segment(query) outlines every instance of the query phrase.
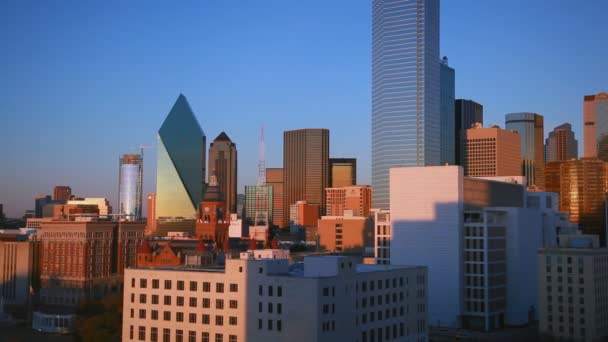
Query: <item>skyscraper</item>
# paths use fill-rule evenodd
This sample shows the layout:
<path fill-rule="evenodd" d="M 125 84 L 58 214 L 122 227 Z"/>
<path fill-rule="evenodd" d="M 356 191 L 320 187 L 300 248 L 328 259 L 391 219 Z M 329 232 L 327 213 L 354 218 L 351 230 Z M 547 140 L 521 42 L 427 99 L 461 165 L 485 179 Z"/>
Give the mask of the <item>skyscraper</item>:
<path fill-rule="evenodd" d="M 329 129 L 299 129 L 301 130 L 284 131 L 283 163 L 284 179 L 284 199 L 283 206 L 285 215 L 289 213 L 290 205 L 294 204 L 298 201 L 304 200 L 311 204 L 318 204 L 321 209 L 321 214 L 324 214 L 325 202 L 325 189 L 329 184 Z"/>
<path fill-rule="evenodd" d="M 142 214 L 142 202 L 143 170 L 143 159 L 141 154 L 123 154 L 119 160 L 119 213 L 121 216 L 121 220 L 136 221 L 141 220 Z"/>
<path fill-rule="evenodd" d="M 219 188 L 225 199 L 226 207 L 230 213 L 236 213 L 237 176 L 237 153 L 236 144 L 232 142 L 225 132 L 221 132 L 210 145 L 209 150 L 209 155 L 208 172 L 216 175 Z"/>
<path fill-rule="evenodd" d="M 521 144 L 522 166 L 523 175 L 526 177 L 528 187 L 540 190 L 544 190 L 544 129 L 543 116 L 536 113 L 523 112 L 521 113 L 510 113 L 506 115 L 506 129 L 516 131 L 519 133 Z"/>
<path fill-rule="evenodd" d="M 55 186 L 53 196 L 53 200 L 58 201 L 67 201 L 70 199 L 71 195 L 71 187 L 67 186 Z"/>
<path fill-rule="evenodd" d="M 329 166 L 330 170 L 329 175 L 329 186 L 338 188 L 341 187 L 356 185 L 356 158 L 329 158 Z"/>
<path fill-rule="evenodd" d="M 570 124 L 569 123 L 565 123 L 556 127 L 553 131 L 549 132 L 549 135 L 545 142 L 545 161 L 548 162 L 569 160 L 578 158 L 578 142 L 575 138 L 575 135 Z"/>
<path fill-rule="evenodd" d="M 594 158 L 584 158 L 580 159 L 546 163 L 546 191 L 559 193 L 560 211 L 570 213 L 570 221 L 578 224 L 583 233 L 599 235 L 602 245 L 606 246 L 606 193 L 608 189 L 606 183 L 606 163 Z"/>
<path fill-rule="evenodd" d="M 604 161 L 608 161 L 608 92 L 603 92 L 596 95 L 585 95 L 584 100 L 583 112 L 584 120 L 584 157 L 589 158 L 593 158 L 598 157 Z"/>
<path fill-rule="evenodd" d="M 244 222 L 252 225 L 264 225 L 265 223 L 256 222 L 256 214 L 259 216 L 258 219 L 265 220 L 269 217 L 273 217 L 273 187 L 266 185 L 256 185 L 254 186 L 245 186 L 245 201 L 243 219 Z M 262 215 L 258 214 L 260 213 L 265 213 Z"/>
<path fill-rule="evenodd" d="M 147 197 L 147 217 L 146 234 L 151 234 L 155 232 L 157 228 L 156 221 L 156 194 L 154 193 L 149 193 Z"/>
<path fill-rule="evenodd" d="M 455 70 L 448 66 L 448 61 L 447 57 L 443 57 L 440 64 L 440 106 L 441 114 L 440 139 L 441 143 L 440 154 L 440 164 L 442 165 L 446 164 L 455 165 L 455 151 L 454 147 L 455 137 Z"/>
<path fill-rule="evenodd" d="M 185 96 L 181 93 L 158 132 L 157 188 L 156 193 L 156 217 L 183 217 L 194 218 L 197 207 L 201 201 L 205 177 L 206 151 L 206 138 Z"/>
<path fill-rule="evenodd" d="M 282 168 L 266 168 L 266 185 L 272 188 L 272 213 L 271 220 L 272 224 L 276 225 L 280 227 L 285 227 L 287 224 L 283 210 L 284 183 L 283 182 L 284 174 Z"/>
<path fill-rule="evenodd" d="M 465 159 L 464 153 L 466 152 L 466 140 L 464 137 L 466 130 L 472 127 L 474 123 L 478 123 L 483 124 L 483 107 L 482 105 L 471 100 L 461 99 L 457 99 L 455 102 L 455 141 L 454 145 L 455 149 L 455 161 L 457 165 L 464 165 Z"/>
<path fill-rule="evenodd" d="M 436 165 L 440 164 L 440 78 L 439 49 L 439 0 L 373 0 L 372 5 L 372 172 L 373 206 L 377 208 L 389 209 L 389 168 L 397 166 L 413 166 Z"/>
<path fill-rule="evenodd" d="M 521 157 L 520 138 L 517 132 L 500 129 L 500 127 L 482 128 L 480 123 L 466 131 L 466 150 L 465 175 L 469 176 L 478 177 L 511 176 L 522 176 L 521 163 Z"/>

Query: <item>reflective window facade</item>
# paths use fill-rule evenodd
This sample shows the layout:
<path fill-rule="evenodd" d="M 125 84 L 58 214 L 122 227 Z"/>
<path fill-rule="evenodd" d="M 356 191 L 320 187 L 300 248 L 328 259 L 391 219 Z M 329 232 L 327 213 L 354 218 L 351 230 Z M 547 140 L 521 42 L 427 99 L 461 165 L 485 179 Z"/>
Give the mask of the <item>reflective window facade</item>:
<path fill-rule="evenodd" d="M 389 209 L 389 168 L 399 166 L 439 165 L 440 160 L 440 88 L 439 39 L 439 0 L 373 0 L 372 5 L 372 169 L 373 207 Z"/>
<path fill-rule="evenodd" d="M 142 156 L 139 154 L 123 154 L 119 160 L 119 214 L 121 214 L 121 219 L 132 221 L 137 221 L 141 219 L 142 213 L 142 198 L 143 164 Z"/>
<path fill-rule="evenodd" d="M 583 159 L 546 163 L 546 191 L 559 193 L 560 211 L 570 213 L 570 221 L 578 224 L 584 234 L 598 234 L 601 242 L 605 247 L 606 239 L 606 218 L 605 211 L 607 186 L 606 181 L 606 163 L 594 158 L 581 158 Z"/>
<path fill-rule="evenodd" d="M 206 150 L 206 138 L 185 97 L 181 93 L 158 132 L 158 144 L 156 210 L 157 217 L 195 217 L 197 205 L 201 202 L 205 172 Z"/>
<path fill-rule="evenodd" d="M 273 217 L 273 187 L 266 185 L 264 186 L 245 186 L 245 197 L 244 220 L 245 223 L 256 225 L 262 223 L 261 225 L 265 225 L 267 221 Z M 256 214 L 259 221 L 261 222 L 254 222 L 256 218 Z"/>
<path fill-rule="evenodd" d="M 603 161 L 608 162 L 608 98 L 603 101 L 596 103 L 596 141 L 597 157 Z"/>
<path fill-rule="evenodd" d="M 447 164 L 451 165 L 455 165 L 455 151 L 454 147 L 455 137 L 455 70 L 447 65 L 447 57 L 444 57 L 440 65 L 440 97 L 441 121 L 440 140 L 441 144 L 440 155 L 440 164 L 443 165 Z"/>
<path fill-rule="evenodd" d="M 598 157 L 598 144 L 604 135 L 605 136 L 608 132 L 604 124 L 602 128 L 598 128 L 597 122 L 602 116 L 605 123 L 608 113 L 608 92 L 604 92 L 593 95 L 588 95 L 584 96 L 583 114 L 584 134 L 584 157 L 591 158 Z M 605 139 L 602 143 L 604 147 L 606 144 Z"/>
<path fill-rule="evenodd" d="M 506 115 L 506 129 L 518 132 L 521 140 L 522 160 L 522 172 L 526 179 L 528 187 L 540 190 L 544 190 L 544 129 L 543 116 L 536 113 L 521 112 L 523 113 L 510 113 Z"/>

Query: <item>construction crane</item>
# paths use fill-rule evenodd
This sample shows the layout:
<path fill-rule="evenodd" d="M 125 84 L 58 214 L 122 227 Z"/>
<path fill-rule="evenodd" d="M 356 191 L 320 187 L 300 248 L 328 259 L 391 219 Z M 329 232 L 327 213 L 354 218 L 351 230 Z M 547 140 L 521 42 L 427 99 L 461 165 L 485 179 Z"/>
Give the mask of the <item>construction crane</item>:
<path fill-rule="evenodd" d="M 138 147 L 140 150 L 140 152 L 142 160 L 143 160 L 144 153 L 144 149 L 150 149 L 155 148 L 155 146 L 143 145 L 143 144 Z"/>

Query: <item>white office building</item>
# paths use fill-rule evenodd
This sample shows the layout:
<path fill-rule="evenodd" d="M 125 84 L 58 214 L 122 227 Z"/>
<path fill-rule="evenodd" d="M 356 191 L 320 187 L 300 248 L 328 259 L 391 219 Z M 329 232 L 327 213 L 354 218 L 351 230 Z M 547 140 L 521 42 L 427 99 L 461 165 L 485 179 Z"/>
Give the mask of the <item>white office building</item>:
<path fill-rule="evenodd" d="M 555 245 L 560 225 L 570 230 L 566 215 L 558 212 L 555 206 L 556 200 L 554 194 L 526 192 L 524 183 L 513 178 L 478 178 L 464 177 L 463 169 L 458 166 L 392 168 L 390 175 L 390 227 L 386 228 L 390 233 L 390 265 L 411 264 L 428 266 L 429 276 L 429 325 L 436 326 L 461 327 L 487 331 L 509 325 L 521 325 L 537 319 L 538 314 L 536 251 L 545 245 Z M 382 263 L 382 243 L 377 242 L 377 262 Z M 376 241 L 382 241 L 385 236 L 377 234 Z"/>
<path fill-rule="evenodd" d="M 123 341 L 206 341 L 225 342 L 258 341 L 352 341 L 359 342 L 382 341 L 427 341 L 427 276 L 425 267 L 381 265 L 357 265 L 354 258 L 342 256 L 308 256 L 303 263 L 290 265 L 283 250 L 243 252 L 239 259 L 227 259 L 225 267 L 179 267 L 126 269 L 124 278 Z"/>

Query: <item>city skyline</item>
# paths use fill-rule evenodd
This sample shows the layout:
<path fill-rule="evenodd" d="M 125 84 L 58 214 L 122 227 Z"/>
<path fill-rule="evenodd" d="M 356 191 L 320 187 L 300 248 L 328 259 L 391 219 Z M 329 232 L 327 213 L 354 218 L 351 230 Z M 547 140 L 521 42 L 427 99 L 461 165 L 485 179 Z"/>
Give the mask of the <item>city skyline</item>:
<path fill-rule="evenodd" d="M 269 2 L 266 8 L 253 8 L 255 15 L 297 14 L 304 22 L 319 15 L 319 8 L 326 9 L 316 31 L 295 22 L 286 27 L 304 43 L 295 46 L 283 35 L 272 39 L 267 33 L 289 22 L 279 18 L 257 26 L 245 37 L 253 42 L 242 46 L 222 45 L 210 55 L 189 49 L 194 59 L 183 57 L 165 61 L 166 52 L 162 54 L 164 67 L 157 68 L 157 60 L 139 65 L 138 58 L 156 50 L 143 43 L 128 48 L 124 42 L 147 35 L 145 30 L 158 30 L 151 24 L 166 13 L 175 18 L 185 9 L 166 9 L 146 15 L 139 21 L 121 28 L 129 34 L 109 42 L 115 31 L 103 31 L 115 20 L 120 23 L 121 15 L 106 8 L 50 8 L 43 4 L 36 8 L 8 5 L 2 25 L 11 53 L 0 57 L 6 78 L 0 81 L 7 100 L 0 109 L 6 116 L 7 132 L 2 149 L 8 167 L 0 171 L 0 201 L 9 217 L 21 216 L 25 209 L 32 209 L 35 193 L 51 194 L 54 184 L 70 184 L 76 193 L 89 197 L 117 198 L 117 189 L 107 189 L 119 179 L 114 160 L 122 153 L 135 152 L 135 146 L 154 143 L 154 134 L 175 97 L 181 92 L 188 96 L 208 134 L 214 136 L 225 130 L 243 150 L 238 183 L 242 186 L 255 184 L 257 157 L 257 137 L 247 129 L 264 121 L 267 134 L 267 167 L 281 167 L 281 133 L 286 130 L 309 127 L 328 127 L 333 134 L 330 156 L 351 155 L 359 160 L 359 184 L 371 183 L 369 122 L 370 104 L 370 3 L 349 3 L 348 17 L 341 13 L 340 1 L 330 4 L 312 1 L 287 8 L 278 2 Z M 455 97 L 471 99 L 484 105 L 487 124 L 502 123 L 507 112 L 529 111 L 545 115 L 545 132 L 563 122 L 571 123 L 577 136 L 582 137 L 583 96 L 606 91 L 597 67 L 607 47 L 584 43 L 605 27 L 596 23 L 605 3 L 599 1 L 585 8 L 563 2 L 548 9 L 540 2 L 521 15 L 515 11 L 522 3 L 470 5 L 444 2 L 441 9 L 441 55 L 450 56 L 450 66 L 457 70 Z M 213 24 L 191 19 L 197 13 L 206 18 L 227 11 L 229 4 L 203 5 L 204 11 L 194 11 L 183 24 L 175 26 L 178 32 L 187 31 L 200 24 L 203 30 Z M 279 77 L 292 63 L 303 64 L 307 73 L 312 68 L 332 79 L 328 86 L 320 86 L 301 71 L 289 75 L 289 80 Z M 66 17 L 47 14 L 64 11 L 78 20 L 94 19 L 83 33 L 68 33 L 69 26 L 55 21 Z M 156 151 L 150 151 L 146 162 L 144 193 L 154 192 Z M 272 74 L 257 87 L 260 78 L 255 71 L 244 73 L 237 64 L 245 60 Z M 122 59 L 110 59 L 102 64 L 96 55 L 98 47 L 105 50 L 116 48 Z M 164 35 L 157 48 L 169 49 L 178 43 L 183 47 L 189 42 Z M 474 45 L 494 50 L 494 55 L 473 56 L 465 51 Z M 227 94 L 235 95 L 232 84 L 238 84 L 236 95 L 250 108 L 242 108 L 224 100 Z M 233 31 L 222 31 L 219 38 L 203 36 L 202 41 L 213 45 L 219 39 L 239 37 Z M 144 74 L 149 72 L 163 80 L 171 75 L 173 79 L 153 88 Z M 22 42 L 23 34 L 50 51 L 38 54 L 36 49 Z M 575 48 L 580 43 L 593 47 L 578 56 L 561 53 Z M 518 48 L 520 44 L 531 47 L 524 56 L 505 55 L 509 49 Z M 219 63 L 215 56 L 243 51 L 243 57 L 233 57 L 225 64 Z M 87 33 L 100 36 L 100 45 L 93 48 L 87 40 Z M 243 5 L 237 11 L 235 21 L 253 10 Z M 525 19 L 543 12 L 543 21 L 531 24 Z M 554 72 L 569 80 L 563 84 L 552 83 Z M 463 17 L 480 16 L 476 25 L 464 23 Z M 512 29 L 507 33 L 499 32 L 507 17 Z M 317 57 L 311 51 L 294 60 L 300 49 L 317 51 Z M 529 90 L 544 87 L 552 91 L 539 94 Z M 95 171 L 81 176 L 82 164 Z M 564 26 L 546 24 L 567 22 L 562 19 L 576 12 Z M 493 33 L 503 43 L 500 47 L 489 38 Z M 339 67 L 345 56 L 349 56 L 350 66 Z M 202 31 L 194 30 L 185 39 L 197 37 Z M 271 85 L 278 80 L 281 88 L 294 88 L 289 92 Z M 68 66 L 77 57 L 83 66 Z M 579 63 L 576 74 L 570 69 L 570 63 Z M 237 116 L 227 124 L 225 118 L 229 113 Z M 501 99 L 500 92 L 511 91 L 507 99 Z M 262 61 L 265 52 L 274 57 L 269 61 Z M 477 25 L 484 25 L 484 32 L 475 32 Z M 30 167 L 22 169 L 24 155 Z M 58 39 L 56 48 L 45 45 Z M 72 52 L 75 57 L 63 57 L 65 51 Z M 217 72 L 209 73 L 206 69 L 219 67 Z M 355 85 L 337 91 L 348 82 Z M 277 43 L 285 48 L 274 52 Z M 269 99 L 281 100 L 268 106 Z M 330 46 L 335 41 L 344 41 L 337 46 Z M 206 113 L 212 113 L 218 118 L 208 118 Z M 493 17 L 500 12 L 506 14 L 500 18 Z M 528 25 L 516 27 L 520 20 Z M 354 120 L 344 126 L 345 118 Z M 42 171 L 47 177 L 35 176 Z M 200 63 L 202 56 L 210 58 Z M 261 34 L 265 39 L 255 40 Z M 279 119 L 286 115 L 290 120 Z"/>

